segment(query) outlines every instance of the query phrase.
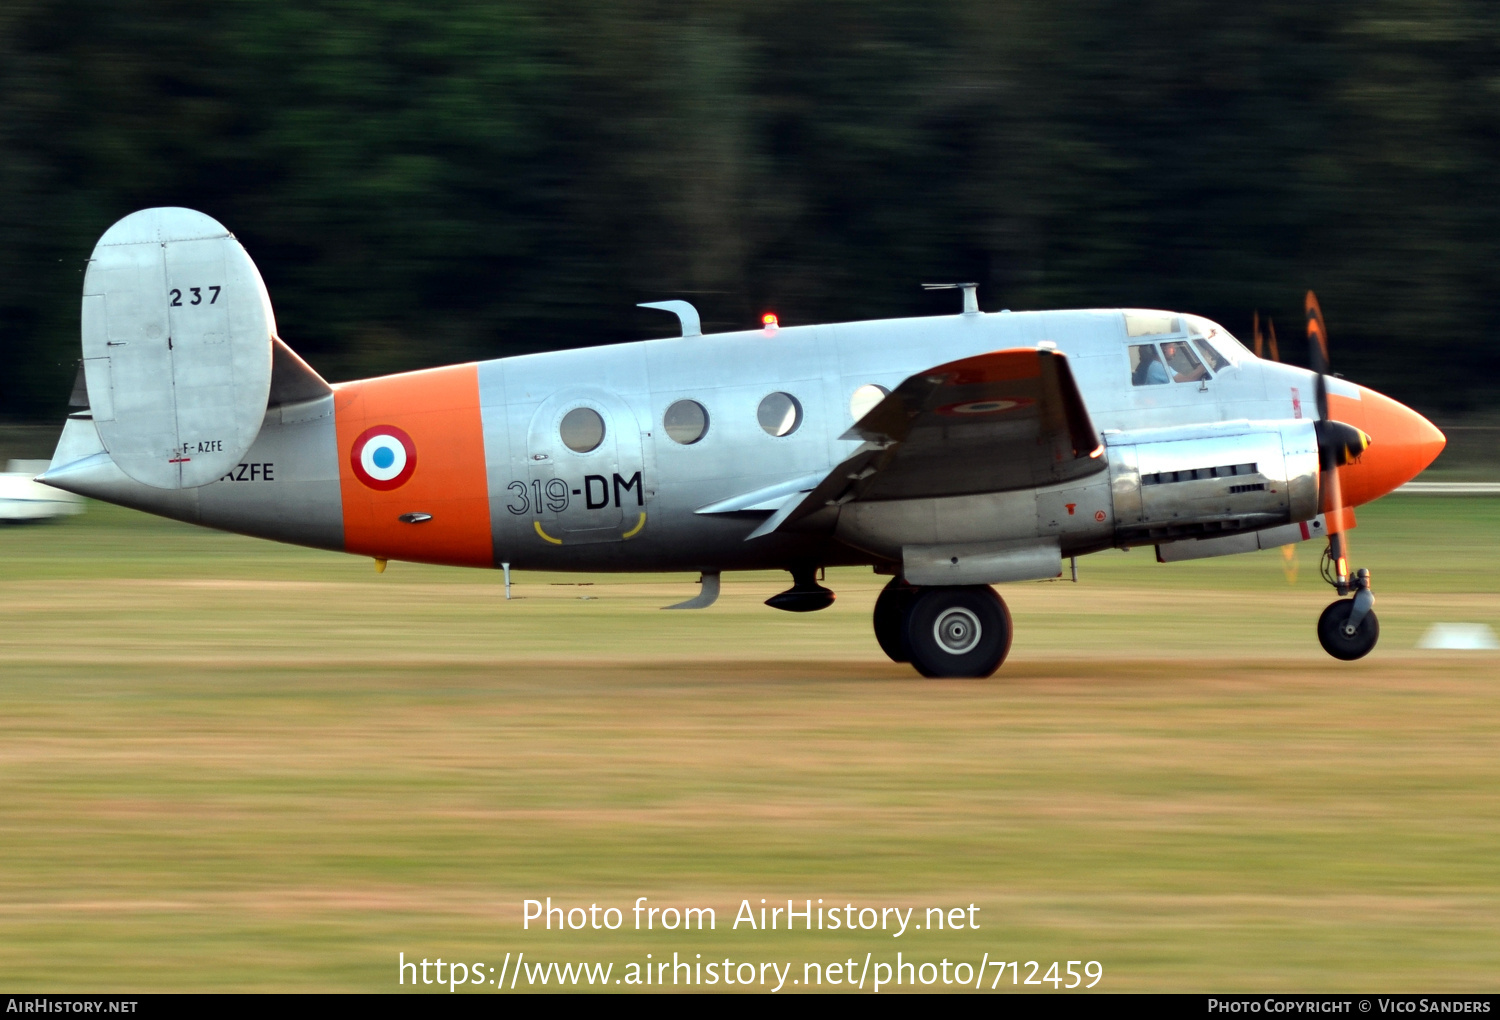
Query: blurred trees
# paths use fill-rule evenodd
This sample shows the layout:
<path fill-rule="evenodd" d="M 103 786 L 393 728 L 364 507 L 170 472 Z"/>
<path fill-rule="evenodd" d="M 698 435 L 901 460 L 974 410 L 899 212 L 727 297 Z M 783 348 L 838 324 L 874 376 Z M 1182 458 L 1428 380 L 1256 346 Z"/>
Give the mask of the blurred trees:
<path fill-rule="evenodd" d="M 333 379 L 460 360 L 671 333 L 670 318 L 633 309 L 635 301 L 688 296 L 712 330 L 748 326 L 765 306 L 792 323 L 951 311 L 952 296 L 921 293 L 920 280 L 979 279 L 983 307 L 1166 306 L 1205 313 L 1244 335 L 1253 309 L 1276 316 L 1284 340 L 1300 336 L 1300 293 L 1312 285 L 1324 300 L 1339 370 L 1428 410 L 1475 407 L 1495 397 L 1500 297 L 1489 279 L 1500 245 L 1500 9 L 1482 0 L 1371 0 L 1358 4 L 1059 1 L 1044 5 L 987 0 L 713 0 L 603 4 L 571 0 L 219 0 L 9 0 L 0 18 L 0 415 L 58 415 L 75 373 L 81 267 L 99 232 L 132 209 L 170 203 L 200 208 L 236 231 L 266 276 L 283 337 Z"/>

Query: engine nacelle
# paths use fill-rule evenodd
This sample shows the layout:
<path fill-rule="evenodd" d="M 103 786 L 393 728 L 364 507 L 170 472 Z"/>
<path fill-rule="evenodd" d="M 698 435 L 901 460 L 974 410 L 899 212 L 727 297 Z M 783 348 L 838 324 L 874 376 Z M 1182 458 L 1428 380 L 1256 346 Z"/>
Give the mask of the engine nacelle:
<path fill-rule="evenodd" d="M 1318 514 L 1319 456 L 1314 422 L 1308 420 L 1244 421 L 1111 433 L 1106 435 L 1117 544 L 1150 544 L 1173 539 L 1255 530 L 1310 519 Z"/>

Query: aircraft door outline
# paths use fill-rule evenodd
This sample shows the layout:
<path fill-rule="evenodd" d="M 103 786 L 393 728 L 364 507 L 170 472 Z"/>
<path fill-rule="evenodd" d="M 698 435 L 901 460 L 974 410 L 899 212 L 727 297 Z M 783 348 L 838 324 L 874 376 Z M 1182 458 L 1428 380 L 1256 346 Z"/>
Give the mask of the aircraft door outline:
<path fill-rule="evenodd" d="M 571 389 L 550 396 L 534 411 L 527 435 L 527 479 L 510 483 L 512 514 L 523 505 L 538 538 L 556 546 L 618 541 L 636 537 L 645 524 L 647 483 L 641 431 L 629 406 L 616 395 L 600 390 Z M 594 413 L 603 423 L 603 436 L 595 447 L 581 451 L 570 448 L 562 436 L 563 419 L 582 408 Z"/>

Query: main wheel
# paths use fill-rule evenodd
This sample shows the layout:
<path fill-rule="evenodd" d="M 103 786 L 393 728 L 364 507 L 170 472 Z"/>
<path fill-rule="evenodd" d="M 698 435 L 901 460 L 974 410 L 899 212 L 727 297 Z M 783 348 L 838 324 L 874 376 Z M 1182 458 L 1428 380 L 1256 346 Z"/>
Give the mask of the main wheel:
<path fill-rule="evenodd" d="M 1350 632 L 1348 622 L 1353 610 L 1354 599 L 1342 599 L 1329 605 L 1320 616 L 1317 627 L 1319 641 L 1326 652 L 1336 658 L 1348 661 L 1359 659 L 1369 653 L 1376 645 L 1379 635 L 1379 625 L 1374 611 L 1368 612 L 1357 628 Z"/>
<path fill-rule="evenodd" d="M 988 586 L 934 587 L 919 590 L 910 605 L 903 630 L 906 650 L 912 664 L 923 676 L 984 678 L 994 674 L 1010 650 L 1012 631 L 1010 613 L 1001 598 Z"/>
<path fill-rule="evenodd" d="M 908 609 L 918 591 L 898 578 L 893 578 L 881 592 L 874 607 L 873 622 L 875 635 L 881 648 L 893 662 L 904 663 L 911 661 L 904 643 L 903 627 Z"/>

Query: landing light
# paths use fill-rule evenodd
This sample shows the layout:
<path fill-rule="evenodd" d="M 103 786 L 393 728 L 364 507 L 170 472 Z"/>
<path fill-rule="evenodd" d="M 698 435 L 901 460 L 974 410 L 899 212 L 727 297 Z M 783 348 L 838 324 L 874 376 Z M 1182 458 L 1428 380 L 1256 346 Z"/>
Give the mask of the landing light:
<path fill-rule="evenodd" d="M 768 312 L 762 315 L 762 323 L 765 330 L 770 331 L 776 331 L 779 327 L 778 316 L 773 312 Z"/>

